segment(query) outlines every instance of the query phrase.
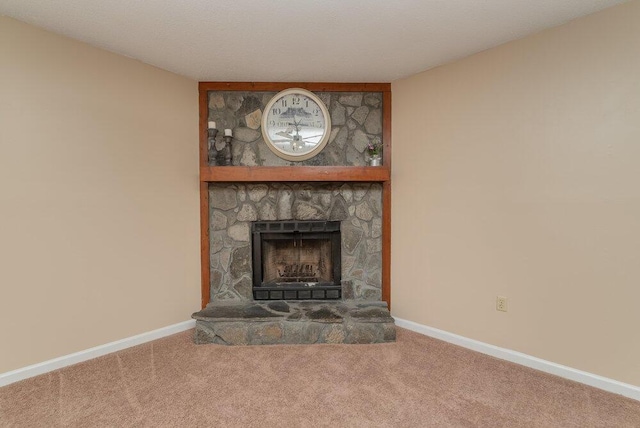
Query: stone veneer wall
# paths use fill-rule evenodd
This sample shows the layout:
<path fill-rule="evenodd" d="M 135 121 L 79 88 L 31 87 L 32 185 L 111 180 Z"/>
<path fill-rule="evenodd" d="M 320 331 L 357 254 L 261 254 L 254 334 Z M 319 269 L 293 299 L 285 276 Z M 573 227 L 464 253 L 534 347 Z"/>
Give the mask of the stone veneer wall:
<path fill-rule="evenodd" d="M 341 221 L 343 299 L 381 300 L 382 232 L 382 186 L 377 183 L 267 183 L 261 184 L 217 183 L 209 185 L 211 269 L 210 300 L 252 300 L 252 271 L 250 225 L 252 221 L 287 220 L 328 220 Z"/>
<path fill-rule="evenodd" d="M 315 92 L 327 106 L 331 117 L 332 127 L 330 139 L 327 145 L 316 157 L 300 162 L 292 162 L 279 158 L 268 148 L 263 139 L 261 131 L 261 120 L 264 107 L 277 92 L 231 91 L 208 91 L 208 121 L 215 121 L 219 130 L 233 128 L 234 138 L 232 145 L 233 165 L 254 166 L 286 166 L 290 165 L 303 166 L 307 165 L 324 166 L 332 165 L 339 166 L 364 166 L 367 162 L 366 146 L 370 142 L 374 143 L 382 141 L 382 92 Z M 224 147 L 221 137 L 221 131 L 214 145 L 210 140 L 210 157 L 215 158 L 216 151 Z"/>

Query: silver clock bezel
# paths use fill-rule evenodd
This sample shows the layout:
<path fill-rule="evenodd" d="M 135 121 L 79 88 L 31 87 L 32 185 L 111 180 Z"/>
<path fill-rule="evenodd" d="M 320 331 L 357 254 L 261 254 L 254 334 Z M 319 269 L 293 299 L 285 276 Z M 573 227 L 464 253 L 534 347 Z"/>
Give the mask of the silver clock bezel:
<path fill-rule="evenodd" d="M 310 91 L 300 88 L 290 88 L 279 92 L 273 96 L 266 105 L 262 117 L 261 127 L 263 138 L 268 148 L 279 157 L 291 161 L 301 161 L 309 159 L 319 154 L 328 142 L 330 136 L 331 124 L 330 116 L 327 107 L 317 95 Z M 297 153 L 287 152 L 276 146 L 269 136 L 268 113 L 274 105 L 284 97 L 292 94 L 301 94 L 313 100 L 320 108 L 324 121 L 323 137 L 316 146 L 308 151 Z"/>

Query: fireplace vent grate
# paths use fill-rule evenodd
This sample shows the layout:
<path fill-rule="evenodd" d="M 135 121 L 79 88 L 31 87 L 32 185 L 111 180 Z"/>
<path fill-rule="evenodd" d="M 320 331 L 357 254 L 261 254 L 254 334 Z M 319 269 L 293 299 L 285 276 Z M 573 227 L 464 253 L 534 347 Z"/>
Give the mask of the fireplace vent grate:
<path fill-rule="evenodd" d="M 303 232 L 335 232 L 340 230 L 340 222 L 332 221 L 263 221 L 252 223 L 252 231 L 255 232 Z"/>
<path fill-rule="evenodd" d="M 259 288 L 255 288 L 253 292 L 255 300 L 332 300 L 341 298 L 341 287 L 332 285 L 320 288 L 304 287 L 274 287 L 264 286 Z"/>

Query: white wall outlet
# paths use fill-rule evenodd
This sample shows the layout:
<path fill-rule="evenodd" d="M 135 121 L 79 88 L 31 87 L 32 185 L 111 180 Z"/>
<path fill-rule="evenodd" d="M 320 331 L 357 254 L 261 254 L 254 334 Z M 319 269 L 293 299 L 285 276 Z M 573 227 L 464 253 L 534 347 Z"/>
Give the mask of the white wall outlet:
<path fill-rule="evenodd" d="M 507 297 L 501 296 L 497 296 L 496 301 L 496 310 L 499 311 L 507 312 Z"/>

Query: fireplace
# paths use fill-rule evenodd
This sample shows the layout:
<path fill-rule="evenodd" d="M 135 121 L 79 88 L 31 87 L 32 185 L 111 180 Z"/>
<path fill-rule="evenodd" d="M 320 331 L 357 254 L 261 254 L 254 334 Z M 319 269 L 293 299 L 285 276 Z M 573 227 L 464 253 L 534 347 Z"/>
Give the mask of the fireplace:
<path fill-rule="evenodd" d="M 202 235 L 202 303 L 207 307 L 192 316 L 196 321 L 195 343 L 242 345 L 287 343 L 381 343 L 395 340 L 395 328 L 385 301 L 389 296 L 390 177 L 391 157 L 390 130 L 391 119 L 390 84 L 311 84 L 324 90 L 318 93 L 333 118 L 332 137 L 319 156 L 300 162 L 290 162 L 277 158 L 260 138 L 259 119 L 269 98 L 289 84 L 222 83 L 200 82 L 200 160 Z M 233 166 L 224 167 L 208 164 L 207 153 L 219 149 L 207 131 L 207 121 L 215 121 L 234 129 Z M 366 142 L 382 141 L 384 146 L 384 166 L 367 168 Z"/>
<path fill-rule="evenodd" d="M 342 298 L 341 275 L 341 238 L 339 221 L 261 221 L 252 223 L 253 296 L 254 300 L 329 300 Z"/>

